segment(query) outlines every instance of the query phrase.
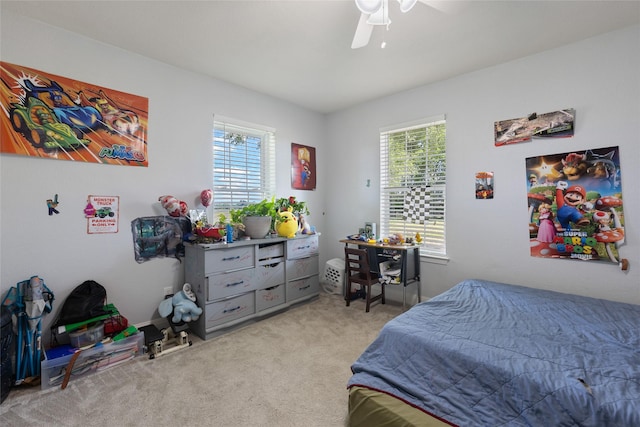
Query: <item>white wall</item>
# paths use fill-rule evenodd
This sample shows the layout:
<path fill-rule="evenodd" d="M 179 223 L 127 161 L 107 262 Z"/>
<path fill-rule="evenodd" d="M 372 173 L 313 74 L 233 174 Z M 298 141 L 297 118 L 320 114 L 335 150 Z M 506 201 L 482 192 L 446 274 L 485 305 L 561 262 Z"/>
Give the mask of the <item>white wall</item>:
<path fill-rule="evenodd" d="M 450 260 L 447 264 L 422 263 L 422 295 L 434 296 L 466 278 L 480 278 L 636 303 L 640 304 L 640 195 L 638 184 L 640 177 L 640 27 L 636 26 L 515 61 L 402 93 L 329 115 L 327 152 L 332 161 L 331 174 L 324 173 L 329 202 L 326 206 L 327 257 L 341 257 L 343 247 L 336 241 L 356 231 L 364 222 L 379 219 L 378 197 L 379 127 L 444 113 L 447 119 L 447 247 Z M 529 254 L 529 244 L 525 173 L 525 157 L 612 146 L 620 146 L 625 220 L 627 242 L 620 254 L 631 262 L 630 271 L 622 272 L 615 264 L 533 258 Z M 501 147 L 493 145 L 493 125 L 495 121 L 525 116 L 533 112 L 542 113 L 565 108 L 576 108 L 576 130 L 574 138 L 541 140 Z M 495 171 L 495 198 L 491 200 L 476 200 L 474 194 L 474 174 L 478 171 Z M 371 179 L 372 187 L 366 187 L 366 180 Z"/>
<path fill-rule="evenodd" d="M 156 310 L 166 286 L 181 287 L 184 279 L 183 264 L 174 258 L 155 259 L 141 264 L 135 262 L 130 224 L 136 217 L 166 214 L 157 201 L 160 195 L 171 194 L 195 206 L 201 190 L 211 187 L 211 150 L 212 118 L 214 113 L 276 128 L 277 141 L 277 167 L 283 171 L 277 178 L 277 197 L 293 195 L 309 203 L 311 224 L 322 230 L 323 183 L 319 181 L 316 191 L 292 191 L 290 183 L 290 144 L 294 142 L 316 147 L 317 164 L 325 162 L 325 117 L 285 102 L 232 85 L 173 67 L 3 11 L 1 31 L 1 60 L 149 98 L 148 168 L 114 166 L 0 155 L 1 295 L 18 282 L 39 274 L 56 295 L 55 309 L 59 308 L 70 291 L 84 280 L 93 279 L 107 287 L 108 298 L 132 324 L 146 322 L 158 315 Z M 120 196 L 120 225 L 118 234 L 88 235 L 83 210 L 89 194 Z M 59 193 L 59 215 L 48 216 L 45 200 Z M 53 319 L 53 314 L 46 317 L 45 329 Z"/>
<path fill-rule="evenodd" d="M 201 190 L 211 185 L 210 142 L 213 113 L 277 128 L 278 196 L 294 195 L 310 204 L 312 222 L 321 232 L 321 262 L 343 255 L 340 240 L 368 221 L 378 221 L 378 127 L 446 113 L 448 130 L 448 248 L 450 260 L 447 264 L 422 263 L 422 295 L 434 296 L 466 278 L 476 277 L 640 303 L 640 198 L 637 184 L 640 172 L 640 27 L 637 26 L 446 81 L 404 92 L 324 117 L 278 100 L 197 74 L 191 73 L 3 11 L 1 32 L 0 59 L 149 98 L 149 168 L 135 168 L 78 163 L 0 155 L 0 275 L 1 295 L 17 282 L 38 273 L 55 292 L 58 308 L 71 290 L 85 279 L 93 279 L 106 286 L 109 298 L 132 323 L 142 323 L 156 317 L 164 286 L 181 286 L 184 268 L 177 260 L 161 259 L 139 264 L 134 261 L 130 222 L 137 217 L 163 214 L 156 197 L 168 193 L 194 204 Z M 523 159 L 531 156 L 613 145 L 621 146 L 627 244 L 620 251 L 632 264 L 625 274 L 611 264 L 530 258 L 529 253 Z M 493 146 L 493 122 L 499 120 L 568 107 L 577 109 L 575 138 L 532 142 L 497 148 Z M 120 195 L 120 233 L 105 235 L 87 235 L 83 209 L 88 194 Z M 290 190 L 290 142 L 316 146 L 318 174 L 317 190 L 309 193 Z M 491 201 L 474 200 L 474 172 L 492 169 L 496 174 L 496 198 Z M 58 193 L 61 214 L 48 217 L 44 200 Z"/>

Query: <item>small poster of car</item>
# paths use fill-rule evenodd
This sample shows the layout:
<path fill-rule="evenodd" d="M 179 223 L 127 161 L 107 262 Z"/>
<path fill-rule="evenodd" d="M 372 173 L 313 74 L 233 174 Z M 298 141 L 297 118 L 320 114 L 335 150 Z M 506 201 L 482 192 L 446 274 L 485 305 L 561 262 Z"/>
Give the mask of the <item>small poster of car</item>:
<path fill-rule="evenodd" d="M 113 233 L 117 233 L 119 223 L 118 219 L 119 209 L 119 196 L 106 196 L 88 195 L 87 204 L 84 210 L 85 217 L 87 218 L 87 234 Z"/>

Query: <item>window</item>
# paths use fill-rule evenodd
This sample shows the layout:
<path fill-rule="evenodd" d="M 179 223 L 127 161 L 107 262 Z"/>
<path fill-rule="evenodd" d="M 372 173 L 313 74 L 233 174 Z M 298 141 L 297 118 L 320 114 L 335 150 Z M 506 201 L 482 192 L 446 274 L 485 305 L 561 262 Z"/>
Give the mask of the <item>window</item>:
<path fill-rule="evenodd" d="M 256 125 L 241 122 L 217 116 L 214 118 L 213 151 L 213 205 L 215 212 L 227 212 L 231 209 L 237 209 L 251 203 L 258 202 L 275 194 L 275 130 Z"/>
<path fill-rule="evenodd" d="M 380 155 L 381 185 L 380 189 L 381 235 L 386 236 L 399 233 L 406 237 L 413 237 L 419 232 L 422 238 L 421 255 L 446 256 L 445 223 L 446 143 L 446 123 L 444 115 L 415 122 L 380 129 Z"/>

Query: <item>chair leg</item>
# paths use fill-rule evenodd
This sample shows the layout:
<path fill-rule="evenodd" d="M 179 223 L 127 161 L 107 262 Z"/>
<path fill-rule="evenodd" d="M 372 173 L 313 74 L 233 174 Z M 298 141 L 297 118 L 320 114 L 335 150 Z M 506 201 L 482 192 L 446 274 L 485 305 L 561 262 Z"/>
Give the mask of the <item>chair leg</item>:
<path fill-rule="evenodd" d="M 347 308 L 349 305 L 350 307 L 351 293 L 351 283 L 348 279 L 347 281 L 347 286 L 345 294 L 345 299 Z"/>
<path fill-rule="evenodd" d="M 368 313 L 370 310 L 370 306 L 371 290 L 371 286 L 369 285 L 367 286 L 366 303 L 366 312 Z"/>
<path fill-rule="evenodd" d="M 383 282 L 381 282 L 381 291 L 382 293 L 381 304 L 385 304 L 385 283 Z"/>

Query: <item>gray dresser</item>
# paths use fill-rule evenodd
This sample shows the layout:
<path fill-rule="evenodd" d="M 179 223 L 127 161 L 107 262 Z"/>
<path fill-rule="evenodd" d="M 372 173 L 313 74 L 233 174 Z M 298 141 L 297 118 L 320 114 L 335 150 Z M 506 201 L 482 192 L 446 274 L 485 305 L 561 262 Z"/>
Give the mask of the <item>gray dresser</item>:
<path fill-rule="evenodd" d="M 287 308 L 292 305 L 319 295 L 318 235 L 296 236 L 292 239 L 280 238 L 254 239 L 226 244 L 202 244 L 186 246 L 185 269 L 185 281 L 191 284 L 197 298 L 197 305 L 203 309 L 202 316 L 190 325 L 192 331 L 204 340 L 224 333 L 238 325 Z"/>

